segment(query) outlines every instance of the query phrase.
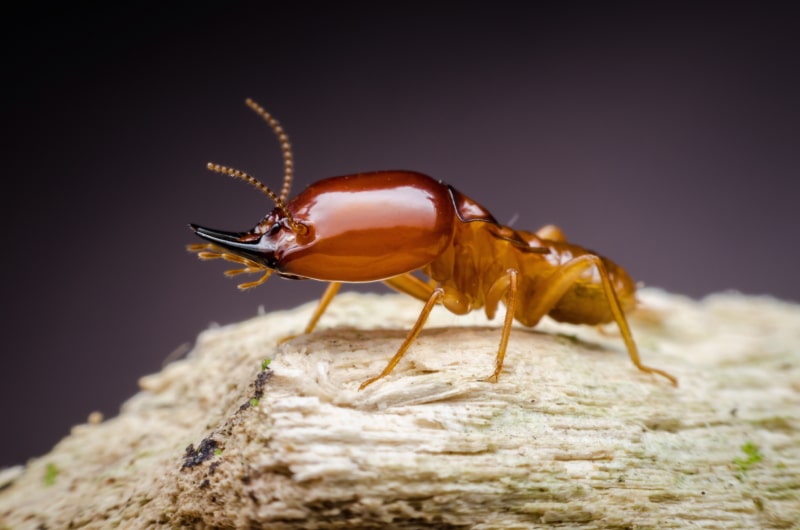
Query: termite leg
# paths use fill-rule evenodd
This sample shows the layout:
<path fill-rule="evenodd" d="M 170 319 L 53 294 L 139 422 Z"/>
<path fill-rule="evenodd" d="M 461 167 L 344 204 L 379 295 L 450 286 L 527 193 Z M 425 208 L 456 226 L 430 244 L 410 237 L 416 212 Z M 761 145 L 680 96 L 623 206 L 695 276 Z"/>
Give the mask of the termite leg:
<path fill-rule="evenodd" d="M 309 334 L 314 330 L 320 318 L 334 297 L 338 292 L 341 286 L 341 282 L 331 282 L 326 289 L 321 299 L 310 320 L 302 334 Z M 280 339 L 278 342 L 280 344 L 297 337 L 299 335 L 290 335 Z"/>
<path fill-rule="evenodd" d="M 647 373 L 652 373 L 660 375 L 670 381 L 674 386 L 678 386 L 677 378 L 662 370 L 644 365 L 640 360 L 637 347 L 635 343 L 628 323 L 610 279 L 607 270 L 599 257 L 592 255 L 593 260 L 600 273 L 608 303 L 615 320 L 617 323 L 628 351 L 630 359 L 638 369 Z"/>
<path fill-rule="evenodd" d="M 644 365 L 641 361 L 628 323 L 610 279 L 607 270 L 599 256 L 587 254 L 575 258 L 562 265 L 559 269 L 548 278 L 537 298 L 537 303 L 532 307 L 526 309 L 526 317 L 532 321 L 536 321 L 551 311 L 585 271 L 593 266 L 597 268 L 602 282 L 604 295 L 613 318 L 617 324 L 626 346 L 630 359 L 637 368 L 643 372 L 657 374 L 669 380 L 673 385 L 677 386 L 677 379 L 673 376 L 662 370 Z"/>
<path fill-rule="evenodd" d="M 389 375 L 402 358 L 410 346 L 417 337 L 424 326 L 432 309 L 444 297 L 444 290 L 441 288 L 435 288 L 432 292 L 413 327 L 396 353 L 384 369 L 380 374 L 365 381 L 359 386 L 359 390 L 362 390 L 371 384 L 380 379 Z"/>
<path fill-rule="evenodd" d="M 341 282 L 331 282 L 326 289 L 315 311 L 305 329 L 303 333 L 308 334 L 314 330 L 320 318 L 334 297 L 338 292 L 341 286 Z"/>
<path fill-rule="evenodd" d="M 427 301 L 430 297 L 435 287 L 436 286 L 422 280 L 410 273 L 407 273 L 402 275 L 396 276 L 383 281 L 386 285 L 402 293 L 406 294 L 423 301 Z"/>
<path fill-rule="evenodd" d="M 516 305 L 518 281 L 518 271 L 514 269 L 508 269 L 507 274 L 496 280 L 486 295 L 485 308 L 486 315 L 489 319 L 493 319 L 500 300 L 506 295 L 506 313 L 502 330 L 501 339 L 497 353 L 494 372 L 482 381 L 492 382 L 496 383 L 502 368 L 512 325 L 516 310 Z"/>

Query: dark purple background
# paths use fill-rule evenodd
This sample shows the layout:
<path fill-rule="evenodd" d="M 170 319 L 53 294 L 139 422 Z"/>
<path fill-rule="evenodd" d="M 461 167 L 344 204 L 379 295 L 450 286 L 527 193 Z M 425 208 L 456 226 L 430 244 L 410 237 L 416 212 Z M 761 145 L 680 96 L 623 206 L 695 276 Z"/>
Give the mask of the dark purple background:
<path fill-rule="evenodd" d="M 502 222 L 518 216 L 515 226 L 533 229 L 550 222 L 560 224 L 570 238 L 614 258 L 643 282 L 696 297 L 730 288 L 800 301 L 798 226 L 800 134 L 797 18 L 774 7 L 703 8 L 578 6 L 517 9 L 509 4 L 438 7 L 435 3 L 396 2 L 391 7 L 336 3 L 324 8 L 306 5 L 293 11 L 243 4 L 163 9 L 158 3 L 95 10 L 30 10 L 4 13 L 3 152 L 3 376 L 0 388 L 0 467 L 43 453 L 94 409 L 113 416 L 144 374 L 159 370 L 164 357 L 213 322 L 230 323 L 254 315 L 259 304 L 271 311 L 316 298 L 324 288 L 319 283 L 272 280 L 254 292 L 239 293 L 217 264 L 201 264 L 183 249 L 193 238 L 186 225 L 189 221 L 223 229 L 249 229 L 271 205 L 250 187 L 204 170 L 209 160 L 247 170 L 277 188 L 282 170 L 277 143 L 264 123 L 242 104 L 252 96 L 283 121 L 295 145 L 298 174 L 296 190 L 322 177 L 374 169 L 411 168 L 448 181 L 492 210 Z"/>

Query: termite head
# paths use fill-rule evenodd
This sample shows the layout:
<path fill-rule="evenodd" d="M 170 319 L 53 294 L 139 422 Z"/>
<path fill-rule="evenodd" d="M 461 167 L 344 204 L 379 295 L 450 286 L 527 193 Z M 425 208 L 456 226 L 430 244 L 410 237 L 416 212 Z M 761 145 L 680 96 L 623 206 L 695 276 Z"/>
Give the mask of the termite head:
<path fill-rule="evenodd" d="M 311 185 L 293 199 L 287 200 L 293 173 L 293 164 L 288 139 L 278 123 L 258 105 L 248 99 L 248 104 L 270 124 L 281 142 L 285 165 L 284 185 L 279 195 L 255 178 L 238 170 L 210 163 L 208 169 L 248 182 L 269 197 L 275 208 L 247 232 L 227 232 L 191 225 L 196 234 L 209 243 L 188 246 L 202 259 L 222 259 L 244 266 L 225 273 L 230 276 L 246 273 L 264 273 L 259 280 L 239 285 L 242 290 L 261 284 L 274 272 L 284 277 L 343 282 L 365 282 L 382 280 L 421 268 L 437 258 L 453 241 L 456 202 L 451 188 L 422 174 L 408 171 L 387 171 L 328 178 Z"/>
<path fill-rule="evenodd" d="M 211 244 L 194 246 L 190 250 L 197 250 L 201 259 L 221 258 L 245 265 L 244 269 L 229 271 L 229 275 L 244 272 L 274 271 L 284 277 L 343 282 L 365 282 L 382 280 L 421 268 L 437 258 L 452 243 L 455 221 L 453 197 L 450 188 L 422 174 L 408 171 L 384 171 L 324 179 L 313 184 L 286 204 L 272 193 L 276 206 L 261 222 L 247 232 L 225 232 L 191 225 L 195 233 Z M 265 278 L 253 284 L 244 284 L 244 289 L 264 282 Z M 213 167 L 226 173 L 233 170 Z"/>
<path fill-rule="evenodd" d="M 266 281 L 272 272 L 278 268 L 277 249 L 287 246 L 284 239 L 291 239 L 306 232 L 305 226 L 294 221 L 285 203 L 291 188 L 294 168 L 293 157 L 290 142 L 280 123 L 258 104 L 248 97 L 246 104 L 267 122 L 275 134 L 280 144 L 284 162 L 284 182 L 279 196 L 255 178 L 241 171 L 212 163 L 208 163 L 208 169 L 246 181 L 267 195 L 275 203 L 275 209 L 250 231 L 237 233 L 214 230 L 190 224 L 197 235 L 210 243 L 189 245 L 188 250 L 198 253 L 200 260 L 221 259 L 243 265 L 243 268 L 226 271 L 226 275 L 233 276 L 238 274 L 263 272 L 262 277 L 257 281 L 240 284 L 239 289 L 246 289 L 260 284 Z M 281 233 L 283 228 L 288 229 L 289 235 Z"/>
<path fill-rule="evenodd" d="M 291 276 L 280 271 L 280 250 L 296 245 L 297 238 L 309 234 L 306 226 L 294 220 L 283 199 L 252 176 L 238 170 L 215 164 L 209 163 L 208 168 L 213 171 L 229 175 L 249 182 L 272 199 L 277 207 L 252 229 L 246 232 L 229 232 L 212 229 L 190 224 L 195 233 L 210 243 L 189 245 L 188 250 L 198 253 L 199 258 L 204 260 L 221 259 L 242 265 L 243 268 L 226 271 L 226 275 L 233 276 L 238 274 L 264 272 L 258 281 L 240 284 L 239 289 L 246 289 L 260 284 L 266 281 L 274 270 L 286 276 Z M 283 192 L 288 193 L 289 188 L 287 184 Z M 291 179 L 291 174 L 287 173 L 287 179 Z"/>

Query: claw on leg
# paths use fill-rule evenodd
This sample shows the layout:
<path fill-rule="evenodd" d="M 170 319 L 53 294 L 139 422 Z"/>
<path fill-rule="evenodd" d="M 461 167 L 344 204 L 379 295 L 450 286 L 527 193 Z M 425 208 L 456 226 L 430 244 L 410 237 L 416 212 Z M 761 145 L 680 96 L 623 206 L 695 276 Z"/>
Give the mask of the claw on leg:
<path fill-rule="evenodd" d="M 505 275 L 496 280 L 489 290 L 486 299 L 485 311 L 488 318 L 492 319 L 495 315 L 496 309 L 501 299 L 505 297 L 506 311 L 502 331 L 501 338 L 496 357 L 494 373 L 480 381 L 496 383 L 503 366 L 505 355 L 516 308 L 518 280 L 519 272 L 515 269 L 508 269 Z"/>
<path fill-rule="evenodd" d="M 441 300 L 444 295 L 444 290 L 440 288 L 436 288 L 432 292 L 428 300 L 422 310 L 416 322 L 396 353 L 381 373 L 361 383 L 358 390 L 360 391 L 380 379 L 389 375 L 402 358 L 410 346 L 419 334 L 423 327 L 433 307 Z"/>

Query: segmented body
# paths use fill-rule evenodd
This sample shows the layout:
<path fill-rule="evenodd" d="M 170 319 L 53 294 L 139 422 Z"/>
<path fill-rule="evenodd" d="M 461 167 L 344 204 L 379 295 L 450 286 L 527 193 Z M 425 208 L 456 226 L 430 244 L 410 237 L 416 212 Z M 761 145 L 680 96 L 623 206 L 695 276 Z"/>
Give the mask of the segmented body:
<path fill-rule="evenodd" d="M 519 271 L 518 302 L 513 317 L 525 326 L 534 327 L 544 315 L 538 302 L 552 275 L 558 273 L 559 268 L 579 256 L 596 254 L 584 248 L 564 241 L 544 239 L 531 232 L 500 227 L 525 242 L 533 249 L 546 249 L 549 253 L 530 252 L 511 241 L 499 238 L 481 222 L 456 223 L 456 234 L 449 249 L 420 271 L 444 289 L 443 305 L 453 313 L 462 314 L 484 307 L 487 294 L 494 283 L 510 269 Z M 561 322 L 595 325 L 612 322 L 614 318 L 606 300 L 601 279 L 596 268 L 588 268 L 569 288 L 554 306 L 545 313 Z M 623 310 L 627 312 L 635 307 L 635 284 L 628 274 L 613 261 L 601 256 Z"/>

